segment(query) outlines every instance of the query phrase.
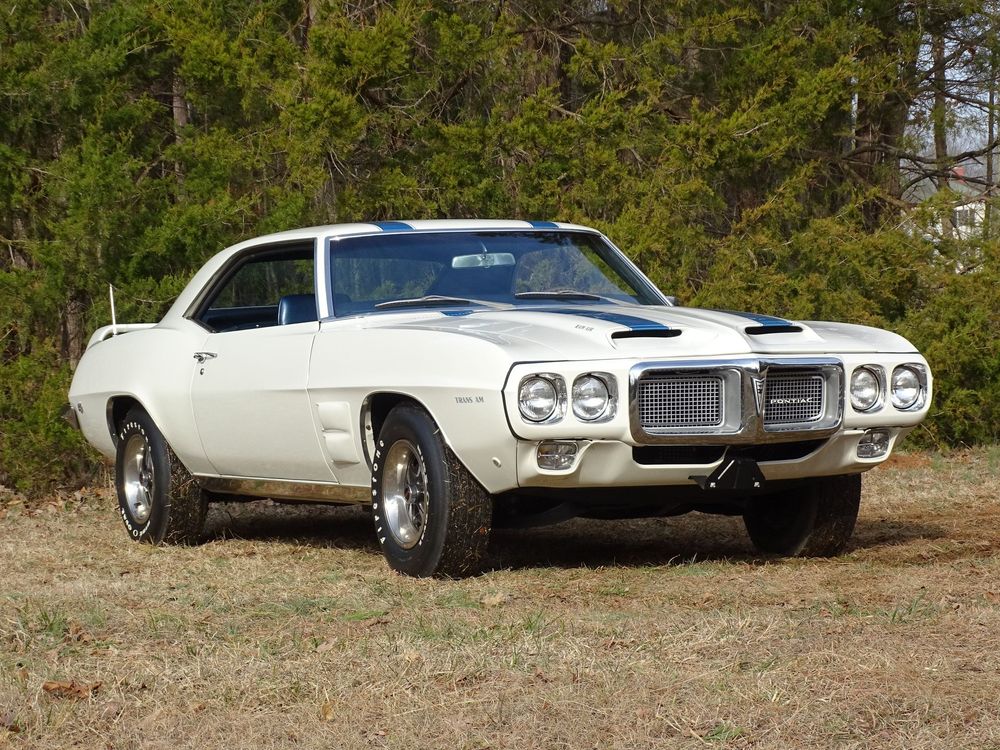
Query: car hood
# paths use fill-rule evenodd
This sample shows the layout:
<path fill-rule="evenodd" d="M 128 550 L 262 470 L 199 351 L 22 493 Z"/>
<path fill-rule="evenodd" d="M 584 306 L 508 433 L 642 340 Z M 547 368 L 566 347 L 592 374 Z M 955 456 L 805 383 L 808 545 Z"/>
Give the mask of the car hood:
<path fill-rule="evenodd" d="M 811 321 L 792 321 L 761 315 L 694 308 L 660 306 L 567 304 L 526 307 L 403 311 L 365 316 L 362 327 L 431 331 L 486 340 L 509 350 L 514 359 L 634 358 L 668 358 L 760 354 L 776 355 L 879 352 L 911 352 L 916 350 L 905 338 L 881 329 L 849 324 Z"/>

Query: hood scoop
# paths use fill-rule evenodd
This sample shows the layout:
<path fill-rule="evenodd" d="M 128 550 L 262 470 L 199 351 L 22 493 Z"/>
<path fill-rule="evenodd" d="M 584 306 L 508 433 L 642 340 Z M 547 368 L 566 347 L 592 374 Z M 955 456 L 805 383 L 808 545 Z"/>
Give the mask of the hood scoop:
<path fill-rule="evenodd" d="M 666 328 L 637 329 L 617 331 L 611 334 L 611 339 L 657 338 L 672 338 L 681 335 L 681 330 Z"/>
<path fill-rule="evenodd" d="M 744 332 L 750 335 L 756 335 L 782 333 L 799 333 L 803 331 L 803 327 L 789 323 L 787 324 L 763 325 L 745 327 Z"/>

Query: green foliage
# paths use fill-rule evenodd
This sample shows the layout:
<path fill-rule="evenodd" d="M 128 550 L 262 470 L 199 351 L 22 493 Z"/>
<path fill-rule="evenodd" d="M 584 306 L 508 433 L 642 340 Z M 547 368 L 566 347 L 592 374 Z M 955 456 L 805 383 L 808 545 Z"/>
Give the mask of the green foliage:
<path fill-rule="evenodd" d="M 997 440 L 1000 381 L 997 242 L 933 242 L 902 228 L 896 204 L 891 163 L 880 162 L 867 171 L 844 157 L 855 146 L 853 117 L 888 118 L 919 84 L 900 75 L 918 49 L 924 26 L 946 11 L 921 3 L 897 13 L 893 4 L 692 0 L 655 7 L 633 0 L 454 3 L 441 0 L 342 3 L 290 0 L 238 3 L 231 0 L 93 0 L 88 4 L 24 0 L 0 13 L 0 481 L 28 490 L 76 480 L 93 467 L 92 453 L 57 419 L 75 362 L 93 328 L 108 321 L 107 283 L 115 283 L 121 320 L 155 320 L 199 265 L 222 247 L 249 236 L 313 223 L 400 218 L 486 216 L 576 220 L 602 228 L 666 290 L 684 302 L 817 319 L 838 319 L 896 329 L 925 350 L 937 377 L 937 399 L 922 439 L 937 444 Z M 955 17 L 980 11 L 972 1 L 948 8 Z M 927 207 L 924 218 L 944 215 L 941 197 Z"/>

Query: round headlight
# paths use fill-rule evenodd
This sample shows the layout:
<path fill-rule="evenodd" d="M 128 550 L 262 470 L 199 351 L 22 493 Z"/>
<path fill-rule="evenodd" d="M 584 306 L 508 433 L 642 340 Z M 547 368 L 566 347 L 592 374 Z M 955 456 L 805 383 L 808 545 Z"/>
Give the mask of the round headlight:
<path fill-rule="evenodd" d="M 912 368 L 905 366 L 899 366 L 893 372 L 891 382 L 891 402 L 897 409 L 906 409 L 912 407 L 917 401 L 920 395 L 921 389 L 919 376 Z"/>
<path fill-rule="evenodd" d="M 880 388 L 879 379 L 873 370 L 866 367 L 859 367 L 853 373 L 851 379 L 851 403 L 856 411 L 866 411 L 872 408 L 878 403 L 880 396 Z"/>
<path fill-rule="evenodd" d="M 610 399 L 610 395 L 608 387 L 604 380 L 594 375 L 582 375 L 574 381 L 572 389 L 572 403 L 573 413 L 582 420 L 591 421 L 600 418 L 607 410 Z"/>
<path fill-rule="evenodd" d="M 546 378 L 536 376 L 527 378 L 521 383 L 519 390 L 519 406 L 520 412 L 525 419 L 535 422 L 545 421 L 554 415 L 557 405 L 557 393 L 555 385 Z"/>

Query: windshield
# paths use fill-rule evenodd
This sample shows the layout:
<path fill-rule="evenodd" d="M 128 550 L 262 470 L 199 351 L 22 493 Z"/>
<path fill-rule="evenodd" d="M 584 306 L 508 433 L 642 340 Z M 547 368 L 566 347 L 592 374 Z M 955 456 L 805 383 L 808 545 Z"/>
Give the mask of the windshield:
<path fill-rule="evenodd" d="M 626 263 L 619 253 L 596 235 L 582 232 L 524 231 L 455 231 L 449 232 L 390 233 L 343 239 L 332 243 L 330 267 L 335 315 L 340 316 L 380 310 L 480 304 L 534 307 L 552 304 L 665 304 L 645 279 Z"/>

